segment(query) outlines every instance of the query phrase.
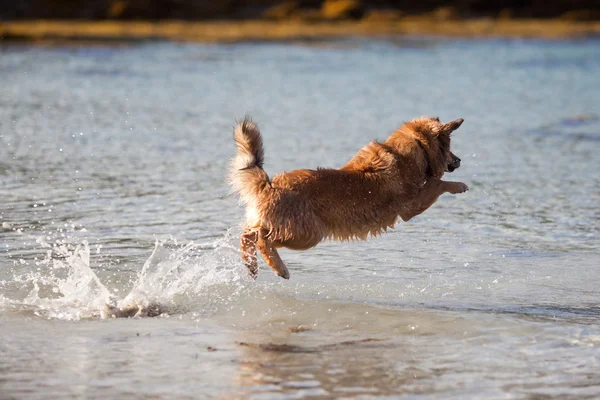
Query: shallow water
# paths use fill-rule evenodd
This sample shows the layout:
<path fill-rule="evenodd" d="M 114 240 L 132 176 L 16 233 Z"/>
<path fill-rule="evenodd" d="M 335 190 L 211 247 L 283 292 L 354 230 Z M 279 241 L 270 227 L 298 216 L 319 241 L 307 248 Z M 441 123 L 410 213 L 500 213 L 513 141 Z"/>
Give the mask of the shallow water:
<path fill-rule="evenodd" d="M 3 398 L 401 398 L 600 398 L 600 268 L 600 110 L 600 40 L 554 42 L 509 40 L 456 41 L 416 39 L 352 40 L 314 45 L 246 44 L 215 46 L 156 43 L 131 47 L 5 47 L 0 50 L 0 218 L 0 392 Z M 307 252 L 281 251 L 292 275 L 289 282 L 274 276 L 263 262 L 258 282 L 247 277 L 236 250 L 243 212 L 224 181 L 228 160 L 234 150 L 230 128 L 247 112 L 261 125 L 265 141 L 267 173 L 317 166 L 338 167 L 371 139 L 383 139 L 403 121 L 419 115 L 438 115 L 443 121 L 463 117 L 466 123 L 454 134 L 453 151 L 462 158 L 462 167 L 449 178 L 467 183 L 471 191 L 461 196 L 444 195 L 429 211 L 379 238 L 357 243 L 324 243 Z M 106 303 L 117 305 L 160 303 L 165 314 L 156 318 L 102 319 Z"/>

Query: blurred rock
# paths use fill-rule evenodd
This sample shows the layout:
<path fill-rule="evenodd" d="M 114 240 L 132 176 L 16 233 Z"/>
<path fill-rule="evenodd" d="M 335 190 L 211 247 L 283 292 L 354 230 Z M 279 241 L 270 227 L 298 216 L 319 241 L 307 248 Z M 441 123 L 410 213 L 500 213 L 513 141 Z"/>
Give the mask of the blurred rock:
<path fill-rule="evenodd" d="M 600 10 L 582 9 L 584 10 L 574 10 L 568 11 L 564 13 L 560 16 L 560 19 L 570 21 L 585 21 L 596 20 L 600 19 Z"/>
<path fill-rule="evenodd" d="M 263 16 L 268 19 L 279 20 L 289 18 L 299 9 L 299 4 L 294 1 L 287 1 L 270 7 L 264 12 Z"/>
<path fill-rule="evenodd" d="M 117 18 L 121 17 L 124 11 L 126 10 L 127 6 L 127 2 L 123 0 L 117 0 L 112 3 L 109 8 L 108 13 L 108 17 L 111 18 Z"/>
<path fill-rule="evenodd" d="M 514 13 L 512 9 L 510 8 L 505 8 L 501 10 L 500 10 L 498 14 L 497 15 L 497 19 L 502 20 L 508 20 L 513 18 L 514 17 Z"/>
<path fill-rule="evenodd" d="M 364 15 L 365 9 L 361 2 L 357 0 L 325 0 L 321 8 L 321 14 L 324 19 L 329 20 L 358 19 L 359 19 Z"/>
<path fill-rule="evenodd" d="M 393 20 L 389 13 L 392 10 L 408 15 L 426 15 L 434 19 L 443 21 L 475 17 L 490 17 L 503 19 L 528 18 L 558 18 L 569 21 L 600 20 L 600 0 L 551 0 L 528 2 L 516 0 L 319 0 L 122 0 L 0 0 L 0 20 L 23 19 L 143 19 L 147 20 L 170 19 L 200 20 L 209 19 L 251 19 L 264 18 L 277 20 L 291 18 L 297 18 L 307 20 L 349 20 L 365 18 L 372 20 Z"/>
<path fill-rule="evenodd" d="M 430 14 L 434 19 L 440 21 L 445 21 L 456 20 L 460 19 L 460 14 L 458 10 L 454 7 L 438 7 Z"/>
<path fill-rule="evenodd" d="M 396 22 L 406 15 L 403 11 L 395 9 L 371 9 L 373 10 L 368 10 L 363 18 L 364 21 L 371 23 L 387 23 Z"/>
<path fill-rule="evenodd" d="M 234 0 L 221 0 L 217 1 L 203 0 L 189 1 L 191 0 L 117 0 L 112 2 L 109 12 L 119 11 L 118 15 L 112 18 L 127 19 L 200 19 L 223 18 L 233 11 Z"/>

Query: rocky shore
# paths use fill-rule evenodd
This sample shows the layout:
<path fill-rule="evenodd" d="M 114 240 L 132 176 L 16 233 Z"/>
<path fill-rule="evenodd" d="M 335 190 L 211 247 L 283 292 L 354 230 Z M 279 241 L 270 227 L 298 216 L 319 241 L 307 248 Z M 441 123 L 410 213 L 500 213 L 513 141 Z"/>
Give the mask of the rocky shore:
<path fill-rule="evenodd" d="M 457 0 L 453 2 L 437 0 L 410 1 L 406 0 L 374 1 L 344 0 L 304 0 L 300 1 L 258 0 L 241 1 L 233 0 L 210 1 L 201 0 L 23 0 L 18 2 L 0 0 L 0 38 L 1 42 L 16 41 L 121 41 L 166 40 L 217 42 L 301 40 L 327 39 L 352 36 L 429 35 L 468 37 L 517 37 L 550 38 L 581 37 L 600 35 L 600 4 L 595 0 L 556 0 L 525 2 L 509 0 Z"/>
<path fill-rule="evenodd" d="M 536 0 L 530 1 L 508 0 L 18 0 L 0 0 L 0 20 L 31 19 L 82 19 L 91 20 L 114 19 L 122 20 L 135 19 L 151 20 L 168 19 L 202 20 L 207 19 L 287 19 L 320 20 L 357 19 L 376 17 L 394 18 L 404 15 L 425 15 L 446 19 L 482 17 L 497 18 L 557 18 L 569 20 L 600 20 L 600 3 L 596 0 Z"/>

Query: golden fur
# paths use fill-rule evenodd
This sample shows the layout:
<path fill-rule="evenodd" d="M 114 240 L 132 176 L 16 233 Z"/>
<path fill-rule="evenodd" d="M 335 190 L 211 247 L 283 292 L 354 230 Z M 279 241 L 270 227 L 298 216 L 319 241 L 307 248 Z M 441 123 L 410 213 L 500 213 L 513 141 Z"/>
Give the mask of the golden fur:
<path fill-rule="evenodd" d="M 464 183 L 441 181 L 444 171 L 452 171 L 460 165 L 460 159 L 450 152 L 450 134 L 462 124 L 462 118 L 442 125 L 438 118 L 422 117 L 405 123 L 383 143 L 371 142 L 359 151 L 346 165 L 339 169 L 296 170 L 279 174 L 270 179 L 263 169 L 264 155 L 261 134 L 256 124 L 247 117 L 234 128 L 234 137 L 237 147 L 237 154 L 231 162 L 230 182 L 246 207 L 246 223 L 241 239 L 242 257 L 252 276 L 256 278 L 258 271 L 256 252 L 258 248 L 268 264 L 279 276 L 288 279 L 290 274 L 276 250 L 279 246 L 301 251 L 313 247 L 326 238 L 340 240 L 365 239 L 370 235 L 378 235 L 395 224 L 399 217 L 406 221 L 423 212 L 433 204 L 442 193 L 462 193 L 469 189 Z"/>

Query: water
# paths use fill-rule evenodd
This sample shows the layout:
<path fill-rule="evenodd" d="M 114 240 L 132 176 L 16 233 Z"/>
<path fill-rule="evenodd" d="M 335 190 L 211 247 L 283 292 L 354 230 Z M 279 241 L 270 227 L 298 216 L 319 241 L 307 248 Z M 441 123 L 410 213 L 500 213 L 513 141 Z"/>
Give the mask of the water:
<path fill-rule="evenodd" d="M 452 41 L 416 39 L 354 40 L 321 43 L 209 45 L 158 43 L 128 47 L 5 47 L 0 50 L 0 220 L 0 392 L 3 398 L 380 398 L 600 398 L 600 268 L 600 109 L 600 40 L 554 42 L 509 40 Z M 421 115 L 437 115 L 443 120 L 466 118 L 453 140 L 453 150 L 463 161 L 460 169 L 447 178 L 466 182 L 472 190 L 461 196 L 444 195 L 429 211 L 380 238 L 354 243 L 324 243 L 306 252 L 281 251 L 291 273 L 291 281 L 280 280 L 262 263 L 258 282 L 248 278 L 236 250 L 243 212 L 224 181 L 229 157 L 233 154 L 232 125 L 249 112 L 264 131 L 267 173 L 318 166 L 339 167 L 370 139 L 383 139 L 403 121 Z M 160 318 L 104 319 L 106 304 L 119 306 L 161 304 Z"/>

